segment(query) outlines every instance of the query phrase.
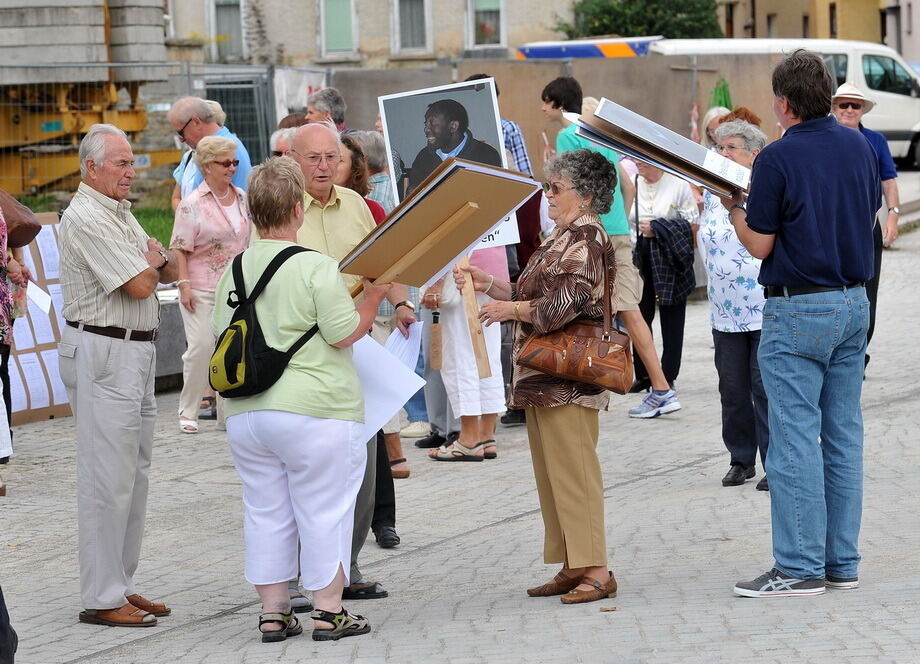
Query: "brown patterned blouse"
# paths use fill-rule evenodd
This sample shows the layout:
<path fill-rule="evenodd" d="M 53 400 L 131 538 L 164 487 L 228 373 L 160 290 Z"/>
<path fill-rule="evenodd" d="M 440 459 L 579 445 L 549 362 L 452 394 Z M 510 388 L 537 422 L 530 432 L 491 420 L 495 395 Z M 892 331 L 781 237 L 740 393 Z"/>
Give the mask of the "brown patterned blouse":
<path fill-rule="evenodd" d="M 521 273 L 512 300 L 529 301 L 532 307 L 532 323 L 515 323 L 511 362 L 515 364 L 510 399 L 512 407 L 550 407 L 574 403 L 599 410 L 606 409 L 609 399 L 608 391 L 594 385 L 557 378 L 516 364 L 520 351 L 531 334 L 544 334 L 561 328 L 576 318 L 601 320 L 603 316 L 602 300 L 604 296 L 603 267 L 603 251 L 607 252 L 611 292 L 614 292 L 615 265 L 614 250 L 597 215 L 587 214 L 572 222 L 566 229 L 557 228 L 534 253 Z"/>

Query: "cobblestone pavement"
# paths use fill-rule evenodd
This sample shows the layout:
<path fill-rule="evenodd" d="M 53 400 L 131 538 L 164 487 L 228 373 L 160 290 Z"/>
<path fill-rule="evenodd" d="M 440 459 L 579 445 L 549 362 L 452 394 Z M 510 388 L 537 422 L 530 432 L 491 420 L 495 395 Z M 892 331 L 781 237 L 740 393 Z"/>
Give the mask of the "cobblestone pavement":
<path fill-rule="evenodd" d="M 390 589 L 389 599 L 351 603 L 349 608 L 370 617 L 373 634 L 334 643 L 314 643 L 307 634 L 280 644 L 261 644 L 255 627 L 259 608 L 254 590 L 243 580 L 240 490 L 223 435 L 207 422 L 198 436 L 177 434 L 177 394 L 161 395 L 144 549 L 137 579 L 142 594 L 168 602 L 174 611 L 155 628 L 132 630 L 78 624 L 73 422 L 71 418 L 19 427 L 16 432 L 17 455 L 5 471 L 11 494 L 0 501 L 0 577 L 21 642 L 18 663 L 101 662 L 255 663 L 260 662 L 738 662 L 920 662 L 920 580 L 917 573 L 920 527 L 917 505 L 920 442 L 913 416 L 920 407 L 915 341 L 920 337 L 920 291 L 916 286 L 920 233 L 909 233 L 885 254 L 879 322 L 864 392 L 866 477 L 860 589 L 829 592 L 821 597 L 757 600 L 732 597 L 733 582 L 754 577 L 770 566 L 769 494 L 754 491 L 755 479 L 740 487 L 720 487 L 729 460 L 719 438 L 719 409 L 706 303 L 689 305 L 684 365 L 678 385 L 684 410 L 652 421 L 629 420 L 626 411 L 636 398 L 614 397 L 610 411 L 602 414 L 600 453 L 605 475 L 608 547 L 621 590 L 618 598 L 580 606 L 564 606 L 556 598 L 530 599 L 523 590 L 554 575 L 555 570 L 541 563 L 542 528 L 524 428 L 499 429 L 500 459 L 479 464 L 434 464 L 406 440 L 413 477 L 397 483 L 401 547 L 386 551 L 368 542 L 362 567 Z"/>

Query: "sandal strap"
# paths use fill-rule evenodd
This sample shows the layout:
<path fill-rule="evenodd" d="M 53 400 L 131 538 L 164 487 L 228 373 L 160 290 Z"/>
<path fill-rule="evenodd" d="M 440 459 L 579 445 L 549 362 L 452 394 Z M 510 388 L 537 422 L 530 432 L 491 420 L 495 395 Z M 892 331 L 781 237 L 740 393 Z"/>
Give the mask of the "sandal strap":
<path fill-rule="evenodd" d="M 391 460 L 389 462 L 391 467 L 401 463 L 405 463 L 408 461 L 407 460 L 404 456 L 403 458 L 399 458 Z"/>
<path fill-rule="evenodd" d="M 581 583 L 589 585 L 597 589 L 603 588 L 604 584 L 597 580 L 586 576 L 582 578 Z"/>
<path fill-rule="evenodd" d="M 271 613 L 261 614 L 259 617 L 259 626 L 270 623 L 282 623 L 285 629 L 289 626 L 293 618 L 293 610 L 289 614 L 278 613 Z"/>
<path fill-rule="evenodd" d="M 478 456 L 478 452 L 482 450 L 483 446 L 483 443 L 476 444 L 473 448 L 469 448 L 457 441 L 453 441 L 450 445 L 442 445 L 438 451 L 438 456 L 444 456 L 448 455 L 455 456 Z"/>

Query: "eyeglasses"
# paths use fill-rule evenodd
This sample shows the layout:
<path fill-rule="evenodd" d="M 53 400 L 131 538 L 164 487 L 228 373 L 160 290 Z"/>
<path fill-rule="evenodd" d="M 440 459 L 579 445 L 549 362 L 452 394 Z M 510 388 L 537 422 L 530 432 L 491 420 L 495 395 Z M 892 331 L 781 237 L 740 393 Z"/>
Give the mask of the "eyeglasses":
<path fill-rule="evenodd" d="M 863 108 L 863 104 L 856 102 L 842 102 L 837 104 L 838 108 L 845 110 L 848 109 L 859 110 Z"/>
<path fill-rule="evenodd" d="M 742 146 L 724 145 L 718 144 L 714 146 L 716 151 L 720 153 L 741 151 L 746 149 Z"/>
<path fill-rule="evenodd" d="M 297 155 L 309 166 L 318 166 L 322 161 L 326 161 L 331 166 L 337 166 L 344 159 L 338 154 L 310 154 L 304 155 L 300 153 L 292 148 L 290 152 Z"/>
<path fill-rule="evenodd" d="M 240 160 L 236 159 L 234 160 L 216 161 L 212 162 L 225 168 L 238 167 L 240 163 Z"/>
<path fill-rule="evenodd" d="M 273 156 L 276 157 L 284 156 L 286 153 L 285 151 L 281 151 L 275 150 L 271 152 Z"/>
<path fill-rule="evenodd" d="M 574 189 L 574 186 L 570 187 L 561 186 L 557 183 L 553 182 L 545 182 L 541 184 L 545 193 L 552 193 L 552 195 L 557 196 L 561 194 L 562 192 Z"/>
<path fill-rule="evenodd" d="M 188 126 L 195 117 L 191 117 L 183 126 L 177 133 L 181 141 L 185 142 L 186 140 L 185 135 L 184 137 L 184 132 Z"/>

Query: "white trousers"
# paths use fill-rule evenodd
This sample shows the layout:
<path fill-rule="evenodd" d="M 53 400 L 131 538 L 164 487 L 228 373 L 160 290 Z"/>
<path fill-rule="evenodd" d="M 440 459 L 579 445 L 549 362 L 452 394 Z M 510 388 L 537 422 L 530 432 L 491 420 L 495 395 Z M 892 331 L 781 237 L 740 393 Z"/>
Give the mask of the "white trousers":
<path fill-rule="evenodd" d="M 154 395 L 155 347 L 152 342 L 126 341 L 102 336 L 64 326 L 59 347 L 59 368 L 75 419 L 77 443 L 76 469 L 81 597 L 85 609 L 108 609 L 120 607 L 127 603 L 126 596 L 136 593 L 133 577 L 138 564 L 144 527 L 156 408 Z"/>
<path fill-rule="evenodd" d="M 358 423 L 332 419 L 323 419 L 286 412 L 266 410 L 236 414 L 227 419 L 228 438 L 235 465 L 243 484 L 245 556 L 245 579 L 255 585 L 279 583 L 297 578 L 299 540 L 301 585 L 311 591 L 325 588 L 332 582 L 340 566 L 349 577 L 355 502 L 364 474 L 367 441 L 359 438 L 361 427 Z"/>
<path fill-rule="evenodd" d="M 214 306 L 215 292 L 202 291 L 192 289 L 195 306 L 195 312 L 190 312 L 180 303 L 179 307 L 186 335 L 187 349 L 182 355 L 183 367 L 183 384 L 179 404 L 179 417 L 198 422 L 200 399 L 208 384 L 208 369 L 210 358 L 214 351 L 215 339 L 211 329 L 211 319 Z"/>
<path fill-rule="evenodd" d="M 483 328 L 492 376 L 480 380 L 472 345 L 470 333 L 461 297 L 450 297 L 450 304 L 442 305 L 440 319 L 443 326 L 442 363 L 441 376 L 454 416 L 472 416 L 505 412 L 505 397 L 501 363 L 501 325 L 495 324 Z M 477 292 L 477 302 L 480 306 L 492 300 L 487 296 Z M 445 299 L 448 299 L 448 286 L 455 288 L 449 276 L 445 283 Z"/>

